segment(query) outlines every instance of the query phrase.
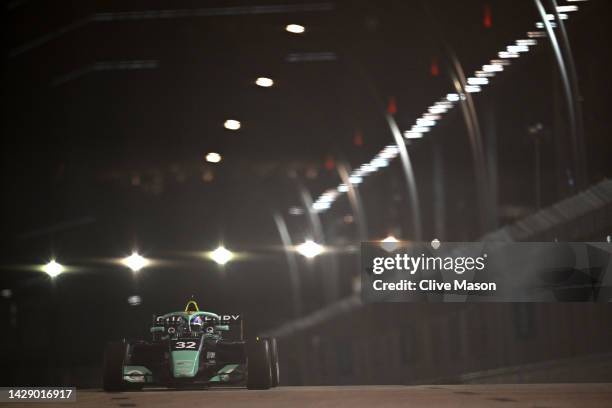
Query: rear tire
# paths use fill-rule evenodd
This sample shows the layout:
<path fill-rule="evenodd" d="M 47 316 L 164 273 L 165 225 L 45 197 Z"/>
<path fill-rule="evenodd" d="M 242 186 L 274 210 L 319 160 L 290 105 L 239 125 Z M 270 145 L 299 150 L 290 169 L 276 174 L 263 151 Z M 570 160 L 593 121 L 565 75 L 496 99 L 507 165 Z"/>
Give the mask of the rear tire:
<path fill-rule="evenodd" d="M 125 342 L 112 342 L 107 344 L 104 355 L 103 378 L 103 390 L 111 392 L 117 392 L 127 390 L 127 385 L 123 379 L 123 369 L 127 345 Z"/>
<path fill-rule="evenodd" d="M 278 387 L 280 379 L 280 374 L 278 358 L 278 353 L 277 338 L 270 338 L 269 341 L 271 345 L 271 355 L 272 383 L 272 387 Z"/>
<path fill-rule="evenodd" d="M 272 386 L 272 349 L 268 339 L 257 338 L 256 340 L 248 342 L 247 351 L 247 389 L 268 389 Z"/>

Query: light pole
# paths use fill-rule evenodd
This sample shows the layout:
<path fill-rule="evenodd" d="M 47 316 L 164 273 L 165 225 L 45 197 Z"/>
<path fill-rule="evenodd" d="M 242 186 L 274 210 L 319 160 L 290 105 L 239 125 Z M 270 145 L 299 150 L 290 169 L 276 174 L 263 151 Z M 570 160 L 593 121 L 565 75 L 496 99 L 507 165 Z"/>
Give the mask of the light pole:
<path fill-rule="evenodd" d="M 51 288 L 50 295 L 50 309 L 52 314 L 57 315 L 59 307 L 59 301 L 60 297 L 58 292 L 59 288 L 56 279 L 59 275 L 66 271 L 66 268 L 54 259 L 52 259 L 46 264 L 39 268 L 50 277 L 49 283 Z M 57 383 L 58 375 L 58 357 L 56 353 L 49 353 L 47 362 L 49 370 L 49 378 L 51 382 Z M 56 324 L 54 323 L 47 326 L 49 334 L 49 350 L 56 350 L 58 342 L 58 332 Z"/>
<path fill-rule="evenodd" d="M 301 298 L 301 280 L 299 274 L 299 270 L 295 254 L 291 249 L 293 245 L 285 220 L 279 213 L 274 213 L 273 217 L 282 242 L 289 270 L 289 277 L 292 293 L 293 317 L 298 318 L 301 314 L 302 305 Z"/>

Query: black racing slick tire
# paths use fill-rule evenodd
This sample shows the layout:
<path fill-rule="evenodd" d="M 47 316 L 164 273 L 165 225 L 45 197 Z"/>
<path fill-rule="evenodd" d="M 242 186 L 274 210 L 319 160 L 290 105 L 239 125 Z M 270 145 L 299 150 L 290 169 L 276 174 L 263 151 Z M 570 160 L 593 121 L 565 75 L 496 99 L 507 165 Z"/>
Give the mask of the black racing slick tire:
<path fill-rule="evenodd" d="M 111 392 L 117 392 L 126 390 L 127 386 L 123 378 L 123 368 L 126 352 L 127 344 L 124 342 L 112 342 L 107 344 L 104 355 L 103 374 L 103 390 Z"/>
<path fill-rule="evenodd" d="M 272 382 L 272 387 L 278 387 L 280 380 L 280 373 L 278 357 L 278 353 L 277 338 L 270 338 L 269 340 L 271 347 Z"/>
<path fill-rule="evenodd" d="M 247 389 L 269 389 L 272 385 L 272 349 L 269 339 L 257 338 L 256 339 L 247 343 Z"/>

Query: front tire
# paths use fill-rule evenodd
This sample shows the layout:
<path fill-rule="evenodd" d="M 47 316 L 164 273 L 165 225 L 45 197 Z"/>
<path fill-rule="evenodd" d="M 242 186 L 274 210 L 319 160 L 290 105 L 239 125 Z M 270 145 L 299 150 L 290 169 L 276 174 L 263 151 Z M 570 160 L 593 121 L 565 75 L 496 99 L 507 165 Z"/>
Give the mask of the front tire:
<path fill-rule="evenodd" d="M 103 390 L 111 392 L 117 392 L 126 390 L 127 386 L 123 379 L 123 367 L 126 354 L 127 344 L 123 342 L 112 342 L 107 344 L 104 355 L 103 376 Z"/>
<path fill-rule="evenodd" d="M 256 338 L 256 341 L 248 341 L 247 352 L 247 389 L 268 389 L 273 386 L 272 377 L 272 348 L 268 339 Z"/>

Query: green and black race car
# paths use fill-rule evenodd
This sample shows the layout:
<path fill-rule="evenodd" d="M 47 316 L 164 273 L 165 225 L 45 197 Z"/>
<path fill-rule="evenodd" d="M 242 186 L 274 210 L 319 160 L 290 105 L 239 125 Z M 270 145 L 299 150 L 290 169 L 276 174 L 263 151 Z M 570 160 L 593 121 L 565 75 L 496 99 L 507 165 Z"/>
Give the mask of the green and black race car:
<path fill-rule="evenodd" d="M 137 390 L 149 385 L 173 387 L 185 387 L 223 385 L 245 385 L 250 389 L 266 389 L 277 386 L 279 382 L 279 365 L 276 339 L 257 337 L 247 341 L 243 339 L 241 315 L 221 315 L 200 310 L 194 301 L 189 301 L 184 311 L 172 312 L 155 318 L 151 330 L 152 340 L 122 341 L 109 343 L 105 349 L 103 376 L 103 388 L 107 391 Z M 236 340 L 229 340 L 223 336 L 233 330 L 239 332 Z"/>

